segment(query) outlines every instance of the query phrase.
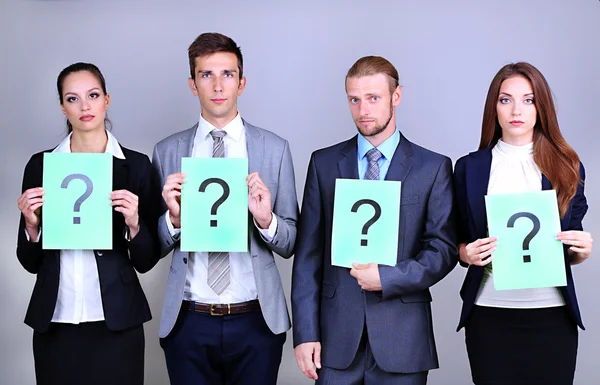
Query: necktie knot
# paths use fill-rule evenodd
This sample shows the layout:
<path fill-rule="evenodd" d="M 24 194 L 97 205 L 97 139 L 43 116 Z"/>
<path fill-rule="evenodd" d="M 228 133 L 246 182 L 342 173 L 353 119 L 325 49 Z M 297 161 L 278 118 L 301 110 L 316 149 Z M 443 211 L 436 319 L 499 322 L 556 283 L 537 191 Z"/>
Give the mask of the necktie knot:
<path fill-rule="evenodd" d="M 382 157 L 382 153 L 376 148 L 371 148 L 366 154 L 370 164 L 371 163 L 378 162 L 378 160 Z"/>
<path fill-rule="evenodd" d="M 213 140 L 221 139 L 227 134 L 224 130 L 212 129 L 214 130 L 210 131 L 210 135 L 212 136 Z"/>

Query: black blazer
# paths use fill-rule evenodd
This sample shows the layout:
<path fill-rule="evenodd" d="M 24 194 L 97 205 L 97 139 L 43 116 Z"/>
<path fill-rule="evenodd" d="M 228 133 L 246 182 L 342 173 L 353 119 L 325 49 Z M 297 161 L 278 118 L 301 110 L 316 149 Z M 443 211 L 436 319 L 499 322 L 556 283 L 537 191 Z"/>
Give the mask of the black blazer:
<path fill-rule="evenodd" d="M 456 162 L 454 178 L 456 196 L 460 214 L 459 231 L 459 243 L 469 243 L 481 238 L 487 237 L 487 220 L 485 202 L 490 174 L 492 159 L 491 149 L 487 148 L 471 153 L 461 158 Z M 483 276 L 484 268 L 480 266 L 470 265 L 460 292 L 463 303 L 459 324 L 457 330 L 461 329 L 468 322 Z M 584 193 L 584 183 L 579 183 L 575 197 L 569 203 L 569 208 L 561 220 L 561 231 L 572 230 L 582 230 L 582 220 L 587 211 L 588 207 Z M 580 327 L 584 329 L 577 300 L 568 252 L 569 246 L 564 245 L 564 252 L 567 280 L 567 286 L 559 288 L 566 304 L 575 323 Z M 546 176 L 542 174 L 542 190 L 551 190 L 552 186 Z M 581 180 L 585 181 L 585 168 L 580 163 L 580 172 Z"/>
<path fill-rule="evenodd" d="M 126 159 L 113 158 L 113 190 L 126 189 L 140 197 L 138 206 L 140 229 L 139 233 L 129 242 L 124 238 L 125 221 L 122 214 L 113 210 L 113 250 L 94 250 L 98 270 L 105 321 L 110 330 L 122 330 L 139 325 L 151 319 L 150 309 L 134 269 L 141 273 L 147 272 L 158 262 L 160 250 L 157 234 L 157 223 L 161 201 L 160 188 L 153 176 L 151 165 L 146 155 L 121 147 Z M 50 325 L 57 299 L 59 284 L 60 250 L 42 250 L 42 240 L 35 243 L 28 241 L 25 234 L 25 218 L 21 215 L 18 233 L 17 248 L 18 260 L 27 271 L 38 276 L 36 281 L 24 322 L 38 332 L 45 332 Z M 43 151 L 32 156 L 25 168 L 23 179 L 22 191 L 32 188 L 42 186 L 43 164 Z"/>

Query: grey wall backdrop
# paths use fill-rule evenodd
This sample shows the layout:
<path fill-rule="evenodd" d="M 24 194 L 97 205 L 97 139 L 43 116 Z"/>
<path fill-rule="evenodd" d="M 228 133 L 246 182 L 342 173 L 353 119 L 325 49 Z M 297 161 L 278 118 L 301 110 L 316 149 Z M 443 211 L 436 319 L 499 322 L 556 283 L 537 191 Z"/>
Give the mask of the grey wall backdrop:
<path fill-rule="evenodd" d="M 398 109 L 399 128 L 410 140 L 456 159 L 477 147 L 484 100 L 490 81 L 499 68 L 510 61 L 530 61 L 545 74 L 555 94 L 562 131 L 588 168 L 586 191 L 590 209 L 583 225 L 600 239 L 600 168 L 598 117 L 600 78 L 600 4 L 598 0 L 513 1 L 361 1 L 238 2 L 202 1 L 22 1 L 0 0 L 0 113 L 2 170 L 0 232 L 0 385 L 33 385 L 32 331 L 22 323 L 35 278 L 18 264 L 15 253 L 19 212 L 16 205 L 24 166 L 33 153 L 56 146 L 65 134 L 64 119 L 59 107 L 55 83 L 59 70 L 76 61 L 92 61 L 103 70 L 113 102 L 109 112 L 114 124 L 113 132 L 125 146 L 150 154 L 155 142 L 198 121 L 199 105 L 187 86 L 188 68 L 187 47 L 201 32 L 218 31 L 233 37 L 243 49 L 248 85 L 240 101 L 240 111 L 248 121 L 273 130 L 290 141 L 295 164 L 298 191 L 301 196 L 311 151 L 344 140 L 356 132 L 345 100 L 344 77 L 349 67 L 361 56 L 375 54 L 386 57 L 398 67 L 405 95 Z M 466 270 L 459 267 L 433 289 L 434 321 L 441 367 L 430 374 L 430 385 L 461 385 L 471 383 L 463 332 L 455 333 L 461 302 L 457 294 Z M 590 260 L 573 270 L 587 331 L 581 332 L 576 384 L 587 385 L 600 384 L 597 361 L 600 342 L 600 311 L 598 304 L 598 277 L 600 270 L 600 244 Z M 169 384 L 162 352 L 158 344 L 157 330 L 169 262 L 169 256 L 141 279 L 155 318 L 146 325 L 146 383 L 152 385 Z M 309 384 L 296 367 L 289 333 L 280 373 L 280 384 Z M 291 261 L 277 261 L 289 297 Z"/>

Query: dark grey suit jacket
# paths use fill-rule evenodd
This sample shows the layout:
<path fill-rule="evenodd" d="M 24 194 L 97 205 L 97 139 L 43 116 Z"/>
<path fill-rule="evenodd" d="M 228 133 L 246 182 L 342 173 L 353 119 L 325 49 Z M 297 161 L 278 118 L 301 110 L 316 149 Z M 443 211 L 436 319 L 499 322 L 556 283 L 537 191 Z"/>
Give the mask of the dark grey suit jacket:
<path fill-rule="evenodd" d="M 357 137 L 313 153 L 310 161 L 305 188 L 292 279 L 292 304 L 294 328 L 294 345 L 319 340 L 322 345 L 322 365 L 342 370 L 349 367 L 356 353 L 365 325 L 368 332 L 370 346 L 378 366 L 384 371 L 407 373 L 424 371 L 438 367 L 432 324 L 430 287 L 447 275 L 457 263 L 454 197 L 452 178 L 452 165 L 450 159 L 413 144 L 402 135 L 392 160 L 385 180 L 402 181 L 397 264 L 393 266 L 379 266 L 382 288 L 379 292 L 362 291 L 355 278 L 351 276 L 348 269 L 331 265 L 331 241 L 335 178 L 358 179 L 357 150 Z"/>

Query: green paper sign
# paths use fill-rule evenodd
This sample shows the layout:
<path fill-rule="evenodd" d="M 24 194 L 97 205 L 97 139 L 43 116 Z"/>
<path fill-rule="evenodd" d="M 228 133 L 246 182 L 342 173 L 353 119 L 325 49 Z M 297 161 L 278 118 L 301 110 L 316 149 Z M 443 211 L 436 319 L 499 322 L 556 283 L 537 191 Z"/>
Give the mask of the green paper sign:
<path fill-rule="evenodd" d="M 248 188 L 246 184 L 246 178 L 248 174 L 248 160 L 244 158 L 182 158 L 182 171 L 186 176 L 186 183 L 182 186 L 181 205 L 181 250 L 189 252 L 248 252 Z"/>
<path fill-rule="evenodd" d="M 112 167 L 113 159 L 112 155 L 104 153 L 44 153 L 43 177 L 44 201 L 42 208 L 42 248 L 47 249 L 78 249 L 85 250 L 112 249 L 112 210 L 110 196 L 112 189 Z"/>
<path fill-rule="evenodd" d="M 349 179 L 336 179 L 333 219 L 332 242 L 332 265 L 351 268 L 354 261 L 361 264 L 374 263 L 393 266 L 397 263 L 397 258 L 401 188 L 401 182 L 395 181 L 361 180 Z"/>
<path fill-rule="evenodd" d="M 489 195 L 485 197 L 490 236 L 498 236 L 498 245 L 493 255 L 494 288 L 498 290 L 566 286 L 566 278 L 564 256 L 562 243 L 556 239 L 556 234 L 561 231 L 556 193 L 553 189 L 544 191 L 512 194 Z"/>

